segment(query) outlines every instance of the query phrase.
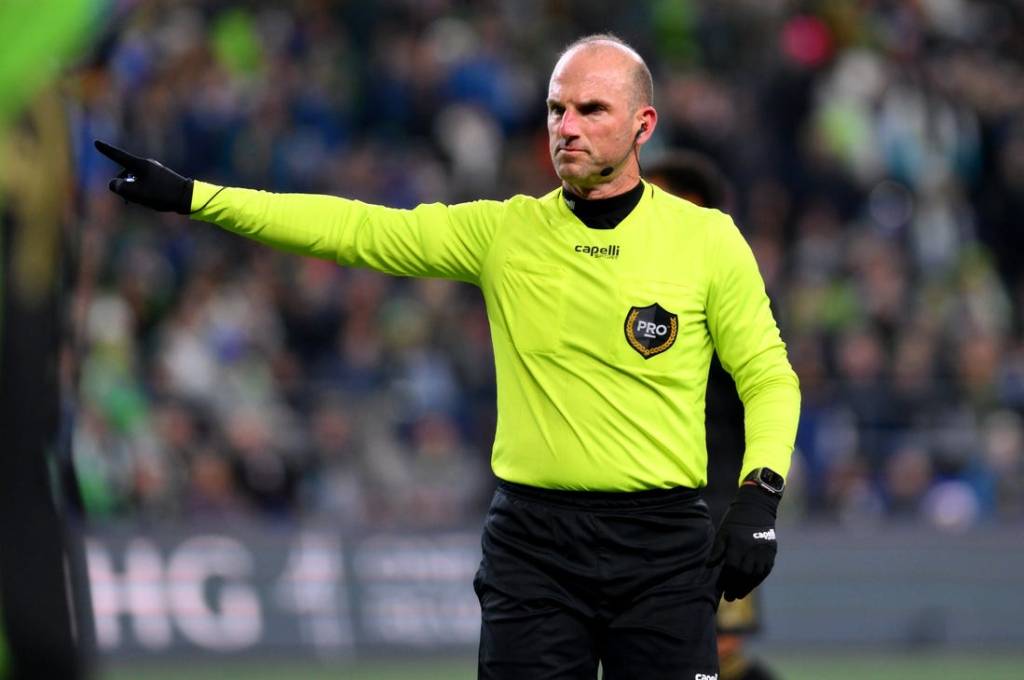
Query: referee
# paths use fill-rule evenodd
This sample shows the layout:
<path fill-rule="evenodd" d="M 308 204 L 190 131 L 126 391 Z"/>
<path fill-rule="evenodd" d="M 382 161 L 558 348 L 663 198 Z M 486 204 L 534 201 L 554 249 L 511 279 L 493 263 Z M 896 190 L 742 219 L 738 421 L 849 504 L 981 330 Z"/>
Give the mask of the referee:
<path fill-rule="evenodd" d="M 791 455 L 799 409 L 799 392 L 751 250 L 727 215 L 693 205 L 641 180 L 638 155 L 657 125 L 650 71 L 635 51 L 611 34 L 580 38 L 562 53 L 551 76 L 547 100 L 550 153 L 562 186 L 546 195 L 398 210 L 330 196 L 268 193 L 189 180 L 158 164 L 97 141 L 97 148 L 124 168 L 110 188 L 124 198 L 160 210 L 177 211 L 278 248 L 402 276 L 440 277 L 473 283 L 482 290 L 490 323 L 498 386 L 498 422 L 491 462 L 499 483 L 483 529 L 483 556 L 474 584 L 482 609 L 479 678 L 513 680 L 594 679 L 600 662 L 607 680 L 676 678 L 710 680 L 718 676 L 714 618 L 719 596 L 742 598 L 768 575 L 776 553 L 775 517 Z M 735 380 L 745 408 L 745 453 L 734 499 L 716 534 L 700 492 L 707 474 L 703 400 L 713 350 Z"/>

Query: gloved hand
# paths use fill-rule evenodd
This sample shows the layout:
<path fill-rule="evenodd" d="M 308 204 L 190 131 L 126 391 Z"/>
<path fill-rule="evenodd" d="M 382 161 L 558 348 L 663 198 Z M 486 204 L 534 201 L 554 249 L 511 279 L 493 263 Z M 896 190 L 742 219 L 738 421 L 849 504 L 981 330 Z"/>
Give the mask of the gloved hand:
<path fill-rule="evenodd" d="M 95 146 L 98 151 L 125 168 L 108 185 L 110 190 L 127 200 L 160 211 L 172 211 L 182 214 L 190 214 L 193 188 L 193 180 L 181 176 L 152 159 L 143 159 L 99 140 L 95 140 Z"/>
<path fill-rule="evenodd" d="M 718 586 L 727 601 L 743 598 L 762 582 L 772 570 L 777 550 L 775 527 L 777 508 L 781 497 L 753 485 L 742 485 L 738 490 L 719 527 L 707 564 L 712 567 L 724 562 L 718 581 Z"/>

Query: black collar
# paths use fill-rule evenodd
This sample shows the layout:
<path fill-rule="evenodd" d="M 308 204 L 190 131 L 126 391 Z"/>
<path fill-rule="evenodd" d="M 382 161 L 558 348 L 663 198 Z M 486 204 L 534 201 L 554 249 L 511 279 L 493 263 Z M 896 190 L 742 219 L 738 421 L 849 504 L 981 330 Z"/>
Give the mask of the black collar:
<path fill-rule="evenodd" d="M 562 197 L 569 209 L 587 226 L 594 229 L 611 229 L 617 226 L 636 206 L 642 198 L 644 187 L 642 182 L 638 182 L 634 188 L 624 193 L 604 199 L 586 199 L 579 197 L 563 188 Z"/>

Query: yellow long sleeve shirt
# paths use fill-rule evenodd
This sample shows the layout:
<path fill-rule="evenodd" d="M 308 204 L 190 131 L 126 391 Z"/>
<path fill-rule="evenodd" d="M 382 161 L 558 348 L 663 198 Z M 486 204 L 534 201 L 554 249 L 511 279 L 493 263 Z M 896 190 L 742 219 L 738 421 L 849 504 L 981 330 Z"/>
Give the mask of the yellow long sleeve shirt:
<path fill-rule="evenodd" d="M 287 251 L 403 276 L 439 277 L 473 283 L 483 290 L 496 363 L 498 422 L 491 463 L 498 478 L 533 486 L 574 490 L 630 490 L 705 486 L 707 462 L 704 426 L 705 393 L 710 359 L 714 348 L 735 380 L 745 408 L 746 447 L 741 475 L 763 465 L 787 474 L 799 415 L 800 394 L 752 252 L 728 215 L 694 205 L 645 183 L 642 200 L 615 229 L 589 229 L 567 208 L 558 189 L 540 198 L 516 196 L 505 201 L 479 201 L 455 205 L 427 204 L 405 211 L 331 196 L 271 193 L 196 182 L 193 194 L 193 217 Z"/>

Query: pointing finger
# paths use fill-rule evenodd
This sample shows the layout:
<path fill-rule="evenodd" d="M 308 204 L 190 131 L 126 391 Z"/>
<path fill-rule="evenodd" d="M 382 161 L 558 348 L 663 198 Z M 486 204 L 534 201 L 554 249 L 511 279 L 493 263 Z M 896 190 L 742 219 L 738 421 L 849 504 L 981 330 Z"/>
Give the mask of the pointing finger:
<path fill-rule="evenodd" d="M 108 144 L 100 140 L 94 140 L 95 147 L 98 151 L 112 160 L 126 168 L 133 169 L 137 168 L 144 160 L 131 154 L 117 147 Z"/>

